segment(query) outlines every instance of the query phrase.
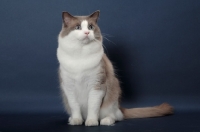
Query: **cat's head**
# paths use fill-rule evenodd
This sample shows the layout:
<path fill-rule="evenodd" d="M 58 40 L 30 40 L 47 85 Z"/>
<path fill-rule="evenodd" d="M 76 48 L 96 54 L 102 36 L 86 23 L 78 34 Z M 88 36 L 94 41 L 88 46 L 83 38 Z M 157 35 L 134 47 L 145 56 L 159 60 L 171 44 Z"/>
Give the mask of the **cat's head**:
<path fill-rule="evenodd" d="M 97 22 L 99 15 L 100 11 L 97 11 L 88 16 L 73 16 L 67 12 L 64 12 L 62 13 L 63 25 L 60 35 L 62 37 L 66 37 L 66 36 L 74 40 L 75 41 L 80 41 L 80 43 L 88 44 L 89 43 L 93 41 L 102 41 L 102 37 L 101 32 L 97 24 Z"/>

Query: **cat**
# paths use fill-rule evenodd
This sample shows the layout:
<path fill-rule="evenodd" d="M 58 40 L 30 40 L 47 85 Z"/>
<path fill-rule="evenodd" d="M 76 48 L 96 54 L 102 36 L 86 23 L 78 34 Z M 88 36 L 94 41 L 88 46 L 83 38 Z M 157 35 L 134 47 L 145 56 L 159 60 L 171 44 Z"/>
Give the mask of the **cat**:
<path fill-rule="evenodd" d="M 96 11 L 90 15 L 86 16 L 73 16 L 67 12 L 62 12 L 62 28 L 59 34 L 58 39 L 57 57 L 59 62 L 59 75 L 61 91 L 64 105 L 67 112 L 70 116 L 68 120 L 70 125 L 82 125 L 85 120 L 85 126 L 98 126 L 100 120 L 100 125 L 113 125 L 116 121 L 120 121 L 124 119 L 134 118 L 138 118 L 157 117 L 167 115 L 173 113 L 173 107 L 166 103 L 164 103 L 158 106 L 142 108 L 136 108 L 128 109 L 120 107 L 120 99 L 121 91 L 119 82 L 115 74 L 113 66 L 108 58 L 104 52 L 103 45 L 102 43 L 103 39 L 99 26 L 97 25 L 97 21 L 99 17 L 100 11 Z"/>

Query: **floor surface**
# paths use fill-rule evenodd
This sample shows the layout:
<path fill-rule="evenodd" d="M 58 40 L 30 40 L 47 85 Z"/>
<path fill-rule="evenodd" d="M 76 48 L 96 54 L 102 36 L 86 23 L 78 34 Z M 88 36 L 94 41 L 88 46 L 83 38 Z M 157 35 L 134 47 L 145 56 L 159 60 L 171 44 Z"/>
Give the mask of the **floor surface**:
<path fill-rule="evenodd" d="M 200 112 L 177 112 L 173 115 L 172 115 L 164 117 L 155 118 L 135 119 L 131 119 L 118 122 L 113 126 L 109 126 L 87 127 L 83 126 L 85 125 L 79 126 L 72 126 L 68 125 L 67 120 L 68 117 L 63 113 L 42 114 L 8 114 L 0 115 L 0 132 L 55 132 L 70 132 L 72 131 L 91 132 L 99 131 L 104 132 L 114 132 L 118 131 L 129 132 L 180 132 L 200 132 Z"/>

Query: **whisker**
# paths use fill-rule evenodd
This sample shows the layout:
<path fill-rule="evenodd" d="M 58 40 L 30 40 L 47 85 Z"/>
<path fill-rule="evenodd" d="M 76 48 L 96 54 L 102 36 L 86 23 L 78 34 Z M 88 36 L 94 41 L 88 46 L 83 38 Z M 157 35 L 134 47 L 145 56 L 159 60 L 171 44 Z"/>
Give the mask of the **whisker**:
<path fill-rule="evenodd" d="M 104 36 L 102 37 L 104 38 L 108 41 L 111 42 L 111 43 L 116 45 L 117 44 L 113 42 Z"/>
<path fill-rule="evenodd" d="M 105 45 L 102 44 L 103 48 L 107 51 L 105 52 L 108 53 L 108 51 Z"/>
<path fill-rule="evenodd" d="M 108 54 L 108 51 L 106 47 L 104 47 L 106 46 L 102 44 L 103 47 L 106 51 Z M 96 39 L 93 39 L 97 42 L 100 43 L 100 41 Z"/>
<path fill-rule="evenodd" d="M 102 35 L 110 37 L 115 37 L 111 35 L 109 35 L 111 34 L 102 33 Z"/>
<path fill-rule="evenodd" d="M 111 43 L 116 45 L 117 44 L 107 38 L 108 37 L 115 37 L 108 34 L 103 33 L 101 34 L 96 34 L 102 36 L 104 39 Z M 95 36 L 98 37 L 100 36 Z"/>

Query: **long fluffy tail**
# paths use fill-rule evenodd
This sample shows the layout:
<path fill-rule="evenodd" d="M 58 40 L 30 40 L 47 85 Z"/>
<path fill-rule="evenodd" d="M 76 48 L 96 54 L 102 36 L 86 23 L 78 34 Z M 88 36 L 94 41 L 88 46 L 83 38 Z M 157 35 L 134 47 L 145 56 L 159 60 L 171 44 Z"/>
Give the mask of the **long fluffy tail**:
<path fill-rule="evenodd" d="M 156 117 L 163 116 L 171 114 L 173 114 L 173 107 L 166 103 L 164 103 L 158 106 L 151 107 L 137 108 L 125 109 L 127 108 L 121 108 L 121 110 L 124 116 L 124 119 L 137 118 L 143 118 Z"/>

